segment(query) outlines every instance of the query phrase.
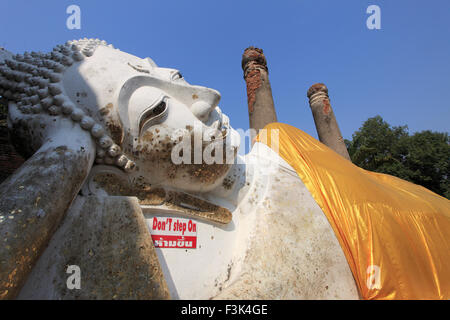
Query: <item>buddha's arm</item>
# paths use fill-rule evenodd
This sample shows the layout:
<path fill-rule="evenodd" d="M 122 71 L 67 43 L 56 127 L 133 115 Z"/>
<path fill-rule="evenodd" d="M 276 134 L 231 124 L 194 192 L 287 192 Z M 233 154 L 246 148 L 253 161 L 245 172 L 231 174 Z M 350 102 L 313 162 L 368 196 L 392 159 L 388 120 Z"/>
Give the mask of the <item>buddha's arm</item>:
<path fill-rule="evenodd" d="M 88 132 L 81 130 L 78 126 L 69 124 L 50 138 L 46 139 L 40 148 L 12 175 L 0 185 L 0 299 L 10 299 L 15 297 L 64 216 L 67 210 L 80 189 L 92 166 L 95 154 L 95 146 Z"/>

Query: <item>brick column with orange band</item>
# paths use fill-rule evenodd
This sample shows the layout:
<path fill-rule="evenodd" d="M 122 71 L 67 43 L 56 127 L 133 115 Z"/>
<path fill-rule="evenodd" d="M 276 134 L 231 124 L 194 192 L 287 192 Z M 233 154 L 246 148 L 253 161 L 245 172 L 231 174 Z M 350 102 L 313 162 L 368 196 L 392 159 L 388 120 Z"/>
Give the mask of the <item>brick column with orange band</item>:
<path fill-rule="evenodd" d="M 323 83 L 318 83 L 311 86 L 308 91 L 307 94 L 314 119 L 318 135 L 320 141 L 348 160 L 351 160 L 348 152 L 334 113 L 330 103 L 327 87 Z"/>
<path fill-rule="evenodd" d="M 277 118 L 273 100 L 271 87 L 268 76 L 267 62 L 262 49 L 251 47 L 245 49 L 242 58 L 242 68 L 244 72 L 244 78 L 246 82 L 248 106 L 250 129 L 254 129 L 256 133 L 270 123 L 277 122 Z"/>

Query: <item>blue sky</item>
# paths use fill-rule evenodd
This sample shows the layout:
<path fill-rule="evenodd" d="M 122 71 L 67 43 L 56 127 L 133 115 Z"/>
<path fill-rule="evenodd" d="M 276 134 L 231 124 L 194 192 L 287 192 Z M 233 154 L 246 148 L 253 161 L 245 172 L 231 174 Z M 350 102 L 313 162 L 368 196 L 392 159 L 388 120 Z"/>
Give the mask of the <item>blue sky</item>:
<path fill-rule="evenodd" d="M 0 45 L 16 53 L 27 51 L 47 51 L 68 40 L 85 37 L 100 38 L 123 50 L 141 57 L 151 57 L 159 66 L 177 68 L 190 83 L 211 87 L 221 92 L 221 109 L 230 116 L 232 127 L 248 129 L 248 116 L 245 85 L 241 67 L 241 56 L 244 49 L 251 45 L 262 48 L 268 61 L 270 80 L 279 121 L 293 125 L 317 137 L 306 93 L 312 83 L 323 82 L 328 86 L 332 105 L 344 137 L 348 139 L 367 118 L 380 115 L 392 125 L 408 125 L 411 132 L 426 130 L 449 132 L 450 108 L 450 0 L 421 0 L 371 1 L 359 0 L 337 1 L 333 0 L 225 1 L 201 0 L 129 1 L 41 1 L 1 0 Z M 71 3 L 81 7 L 81 30 L 66 29 L 66 9 Z M 374 4 L 381 8 L 381 30 L 370 30 L 366 27 L 367 7 Z"/>

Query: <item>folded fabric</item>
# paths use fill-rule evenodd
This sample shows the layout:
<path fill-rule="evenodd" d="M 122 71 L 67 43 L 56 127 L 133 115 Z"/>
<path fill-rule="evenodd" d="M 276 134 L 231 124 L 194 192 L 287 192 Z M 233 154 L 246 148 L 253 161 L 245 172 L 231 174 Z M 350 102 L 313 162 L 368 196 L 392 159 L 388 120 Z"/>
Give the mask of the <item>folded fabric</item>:
<path fill-rule="evenodd" d="M 297 128 L 282 123 L 273 123 L 266 126 L 267 134 L 259 135 L 256 140 L 265 144 L 279 152 L 280 156 L 294 168 L 328 219 L 341 245 L 358 286 L 361 296 L 365 299 L 450 299 L 450 201 L 423 187 L 389 175 L 372 172 L 362 169 L 351 163 L 317 140 Z"/>

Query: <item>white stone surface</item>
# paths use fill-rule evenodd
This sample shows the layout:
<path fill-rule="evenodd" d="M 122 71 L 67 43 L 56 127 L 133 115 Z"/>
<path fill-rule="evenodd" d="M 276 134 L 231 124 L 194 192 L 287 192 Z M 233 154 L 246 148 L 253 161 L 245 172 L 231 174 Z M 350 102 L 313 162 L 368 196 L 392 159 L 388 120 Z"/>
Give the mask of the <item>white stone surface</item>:
<path fill-rule="evenodd" d="M 172 297 L 185 299 L 358 299 L 358 293 L 353 277 L 336 237 L 325 216 L 293 169 L 266 146 L 257 142 L 245 160 L 252 164 L 247 166 L 245 187 L 240 190 L 240 201 L 233 211 L 233 221 L 225 227 L 199 221 L 197 230 L 198 240 L 197 249 L 189 250 L 170 248 L 156 248 Z M 272 162 L 272 170 L 277 171 L 267 175 L 267 161 Z M 262 150 L 270 159 L 258 155 Z M 146 215 L 147 220 L 150 224 L 153 215 Z"/>

